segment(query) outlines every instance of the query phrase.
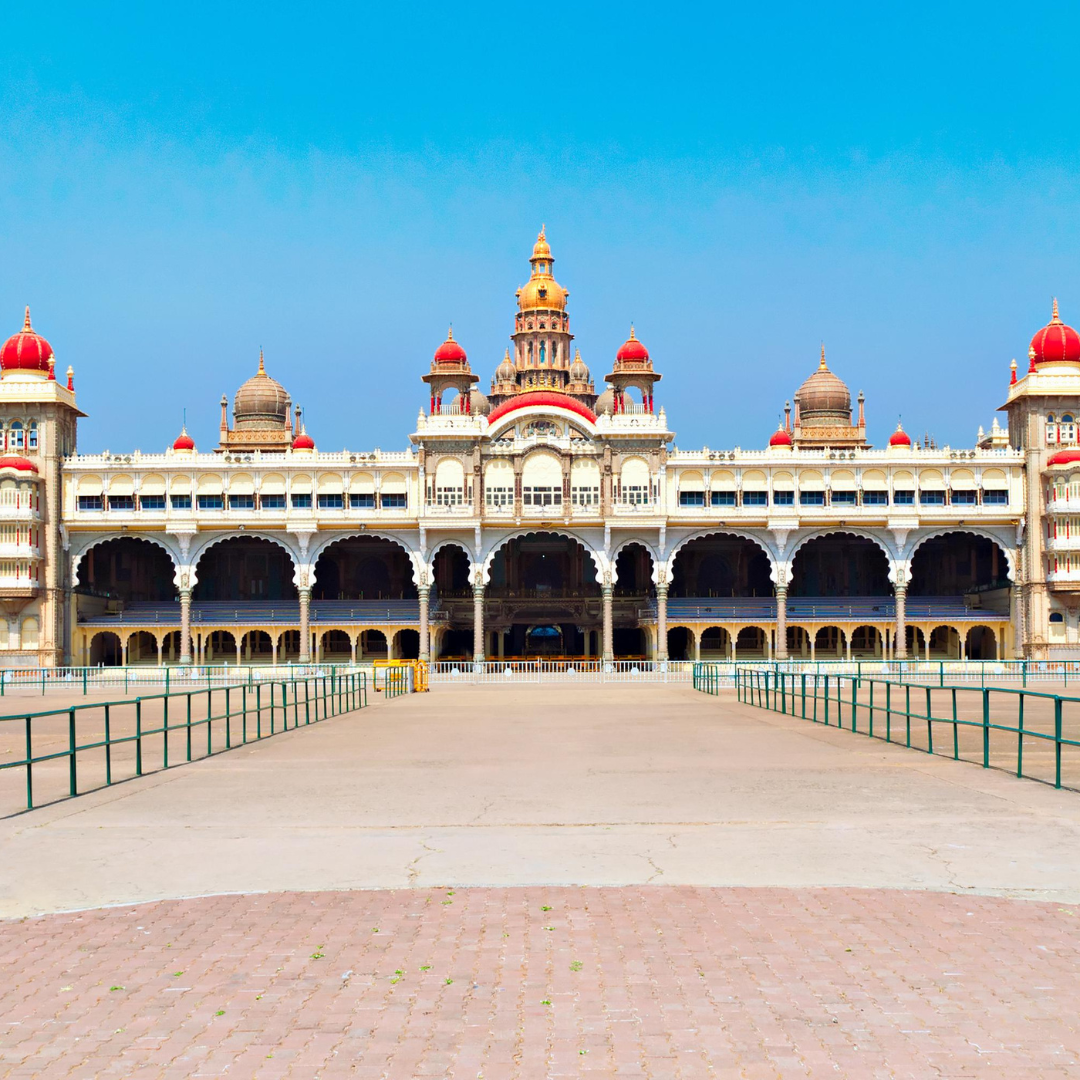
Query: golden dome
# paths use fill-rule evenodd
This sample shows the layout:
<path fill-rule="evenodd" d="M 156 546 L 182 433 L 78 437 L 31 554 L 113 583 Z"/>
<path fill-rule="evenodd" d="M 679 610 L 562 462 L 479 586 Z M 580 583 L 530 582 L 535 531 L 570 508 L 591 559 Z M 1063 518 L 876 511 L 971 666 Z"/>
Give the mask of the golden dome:
<path fill-rule="evenodd" d="M 564 311 L 569 293 L 556 282 L 552 275 L 553 258 L 542 227 L 530 258 L 532 273 L 529 281 L 517 291 L 520 311 L 541 310 Z"/>
<path fill-rule="evenodd" d="M 799 426 L 806 426 L 808 421 L 830 423 L 839 422 L 846 425 L 851 423 L 851 396 L 847 385 L 826 366 L 824 346 L 822 346 L 819 367 L 800 387 L 794 396 L 799 408 Z"/>
<path fill-rule="evenodd" d="M 234 429 L 241 430 L 283 428 L 286 423 L 290 397 L 282 385 L 266 374 L 261 348 L 258 372 L 242 384 L 235 395 L 234 404 Z"/>

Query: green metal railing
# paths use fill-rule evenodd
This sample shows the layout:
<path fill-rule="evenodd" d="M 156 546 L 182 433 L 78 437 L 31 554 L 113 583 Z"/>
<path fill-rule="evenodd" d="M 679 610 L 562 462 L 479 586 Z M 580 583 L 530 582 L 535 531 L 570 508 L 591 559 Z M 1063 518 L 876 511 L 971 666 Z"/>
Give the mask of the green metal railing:
<path fill-rule="evenodd" d="M 43 667 L 0 669 L 0 697 L 17 688 L 39 689 L 42 694 L 60 688 L 84 694 L 98 689 L 123 687 L 125 694 L 133 687 L 146 686 L 164 687 L 164 693 L 201 687 L 252 686 L 260 682 L 290 680 L 358 671 L 358 666 L 329 664 L 233 665 L 147 665 L 83 667 Z"/>
<path fill-rule="evenodd" d="M 383 689 L 387 700 L 410 693 L 411 688 L 410 679 L 412 673 L 410 669 L 403 667 L 387 667 L 382 670 L 384 681 Z"/>
<path fill-rule="evenodd" d="M 63 799 L 243 745 L 367 706 L 367 674 L 355 671 L 273 681 L 146 695 L 123 701 L 98 702 L 0 717 L 0 751 L 5 757 L 18 746 L 24 756 L 9 761 L 0 756 L 0 778 L 7 770 L 22 769 L 25 774 L 25 809 Z M 35 797 L 36 785 L 42 780 L 49 789 L 43 800 Z M 0 814 L 11 812 L 0 802 Z"/>
<path fill-rule="evenodd" d="M 834 726 L 928 753 L 1002 769 L 1058 787 L 1080 788 L 1080 698 L 1012 687 L 985 687 L 966 684 L 941 686 L 855 676 L 778 671 L 758 665 L 738 665 L 735 677 L 736 696 L 741 702 L 829 726 Z M 695 671 L 694 687 L 715 694 L 716 675 Z"/>

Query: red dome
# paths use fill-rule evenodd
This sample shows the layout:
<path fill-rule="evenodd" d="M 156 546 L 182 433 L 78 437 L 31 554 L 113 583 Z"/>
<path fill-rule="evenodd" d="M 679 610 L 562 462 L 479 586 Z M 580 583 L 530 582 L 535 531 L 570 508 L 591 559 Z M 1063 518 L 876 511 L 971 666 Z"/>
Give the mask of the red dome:
<path fill-rule="evenodd" d="M 448 336 L 446 340 L 436 351 L 434 355 L 434 361 L 439 364 L 446 363 L 466 363 L 467 355 L 464 349 L 454 340 L 451 328 L 448 332 Z"/>
<path fill-rule="evenodd" d="M 911 440 L 907 433 L 903 431 L 902 427 L 898 424 L 896 431 L 892 435 L 889 440 L 889 446 L 911 446 Z"/>
<path fill-rule="evenodd" d="M 315 444 L 313 439 L 305 432 L 301 431 L 295 438 L 292 444 L 292 449 L 297 450 L 311 450 L 315 449 Z"/>
<path fill-rule="evenodd" d="M 10 455 L 0 456 L 0 470 L 8 468 L 20 471 L 27 471 L 37 473 L 38 469 L 36 465 L 25 457 Z"/>
<path fill-rule="evenodd" d="M 617 361 L 649 361 L 649 353 L 643 344 L 636 338 L 634 327 L 631 326 L 630 336 L 618 351 L 616 357 Z"/>
<path fill-rule="evenodd" d="M 770 437 L 769 446 L 791 446 L 793 441 L 791 435 L 781 427 Z"/>
<path fill-rule="evenodd" d="M 492 411 L 488 418 L 489 424 L 513 411 L 533 406 L 550 406 L 569 410 L 592 422 L 596 422 L 596 415 L 586 406 L 571 396 L 556 391 L 546 390 L 535 390 L 518 394 Z"/>
<path fill-rule="evenodd" d="M 27 370 L 49 372 L 49 360 L 53 355 L 53 350 L 48 341 L 32 330 L 29 307 L 26 307 L 23 329 L 6 340 L 0 350 L 0 370 Z"/>
<path fill-rule="evenodd" d="M 1048 466 L 1071 464 L 1080 461 L 1080 449 L 1070 449 L 1057 452 L 1051 456 L 1047 463 Z"/>
<path fill-rule="evenodd" d="M 1051 322 L 1034 335 L 1030 348 L 1034 353 L 1034 363 L 1059 362 L 1080 363 L 1080 335 L 1071 327 L 1063 323 L 1059 317 L 1056 298 L 1053 302 Z"/>
<path fill-rule="evenodd" d="M 195 449 L 195 445 L 194 441 L 188 434 L 185 427 L 175 441 L 173 445 L 174 450 L 190 451 Z"/>

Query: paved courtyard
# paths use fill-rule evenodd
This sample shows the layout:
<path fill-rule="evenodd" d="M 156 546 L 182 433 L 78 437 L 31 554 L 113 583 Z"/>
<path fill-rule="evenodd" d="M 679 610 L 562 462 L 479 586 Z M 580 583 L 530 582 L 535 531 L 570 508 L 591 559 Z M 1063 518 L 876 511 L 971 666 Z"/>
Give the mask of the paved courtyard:
<path fill-rule="evenodd" d="M 203 761 L 0 821 L 0 965 L 0 1076 L 513 1077 L 1080 1076 L 1076 978 L 1080 941 L 1080 796 L 936 758 L 677 687 L 581 687 L 459 687 L 385 703 Z"/>

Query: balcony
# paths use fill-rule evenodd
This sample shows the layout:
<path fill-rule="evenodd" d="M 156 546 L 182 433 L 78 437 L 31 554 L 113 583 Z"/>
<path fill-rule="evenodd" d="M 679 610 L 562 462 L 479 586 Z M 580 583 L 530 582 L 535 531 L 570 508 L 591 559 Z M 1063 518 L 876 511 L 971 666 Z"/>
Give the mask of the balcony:
<path fill-rule="evenodd" d="M 40 560 L 42 556 L 39 547 L 28 542 L 8 543 L 0 542 L 0 559 Z"/>
<path fill-rule="evenodd" d="M 1047 550 L 1054 552 L 1067 552 L 1080 551 L 1080 533 L 1070 536 L 1060 535 L 1049 539 L 1046 544 Z"/>

